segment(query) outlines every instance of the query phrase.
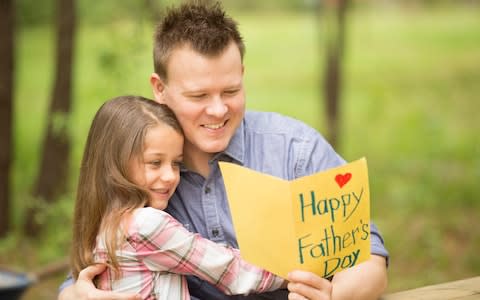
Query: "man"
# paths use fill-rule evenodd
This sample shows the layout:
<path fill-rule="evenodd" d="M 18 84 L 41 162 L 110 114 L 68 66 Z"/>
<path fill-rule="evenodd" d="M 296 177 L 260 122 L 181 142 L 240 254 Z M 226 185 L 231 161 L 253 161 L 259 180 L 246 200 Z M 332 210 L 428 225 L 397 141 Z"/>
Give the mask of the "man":
<path fill-rule="evenodd" d="M 155 73 L 151 74 L 150 81 L 156 101 L 167 104 L 175 113 L 185 133 L 184 160 L 185 168 L 181 173 L 181 182 L 169 204 L 167 211 L 185 225 L 188 229 L 216 242 L 238 247 L 232 223 L 218 161 L 227 161 L 289 180 L 307 175 L 345 163 L 317 131 L 298 121 L 273 113 L 245 112 L 245 93 L 243 83 L 243 65 L 244 45 L 235 22 L 225 14 L 220 5 L 185 4 L 169 11 L 155 32 L 154 59 Z M 372 258 L 368 261 L 339 273 L 330 281 L 308 272 L 295 271 L 289 275 L 289 299 L 377 299 L 384 290 L 387 282 L 386 267 L 387 252 L 375 226 L 371 223 Z M 136 299 L 132 296 L 95 290 L 91 281 L 94 276 L 104 269 L 98 266 L 88 268 L 80 274 L 79 280 L 62 291 L 59 299 Z M 230 299 L 207 283 L 192 276 L 189 280 L 189 289 L 193 298 L 204 299 Z M 251 295 L 262 299 L 287 299 L 286 290 L 266 295 Z"/>

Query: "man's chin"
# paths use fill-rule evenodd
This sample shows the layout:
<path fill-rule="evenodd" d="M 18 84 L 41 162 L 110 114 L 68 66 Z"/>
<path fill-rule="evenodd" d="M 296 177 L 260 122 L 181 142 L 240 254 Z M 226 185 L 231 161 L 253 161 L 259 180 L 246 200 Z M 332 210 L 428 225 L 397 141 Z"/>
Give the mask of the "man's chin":
<path fill-rule="evenodd" d="M 227 149 L 230 139 L 231 138 L 213 139 L 203 136 L 199 136 L 193 139 L 194 143 L 189 143 L 187 139 L 184 148 L 184 156 L 195 154 L 193 153 L 199 154 L 200 152 L 205 154 L 209 154 L 213 155 L 217 153 L 222 152 Z"/>

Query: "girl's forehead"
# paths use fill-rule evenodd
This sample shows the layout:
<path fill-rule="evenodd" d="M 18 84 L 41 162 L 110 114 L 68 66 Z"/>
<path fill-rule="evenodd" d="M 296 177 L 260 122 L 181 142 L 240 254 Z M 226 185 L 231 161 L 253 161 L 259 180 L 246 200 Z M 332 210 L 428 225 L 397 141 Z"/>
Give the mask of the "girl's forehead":
<path fill-rule="evenodd" d="M 145 155 L 152 154 L 158 155 L 177 156 L 182 155 L 183 151 L 183 144 L 184 140 L 183 135 L 169 125 L 167 124 L 158 124 L 157 126 L 153 126 L 147 130 L 144 141 L 143 154 Z"/>

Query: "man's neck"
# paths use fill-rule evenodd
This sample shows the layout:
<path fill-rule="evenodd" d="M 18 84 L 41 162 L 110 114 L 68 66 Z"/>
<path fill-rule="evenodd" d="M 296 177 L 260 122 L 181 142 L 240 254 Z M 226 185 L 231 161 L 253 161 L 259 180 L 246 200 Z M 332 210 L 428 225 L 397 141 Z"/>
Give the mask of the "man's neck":
<path fill-rule="evenodd" d="M 184 152 L 184 163 L 186 167 L 190 170 L 198 173 L 205 178 L 207 178 L 209 174 L 210 170 L 209 161 L 213 158 L 214 154 L 202 152 L 197 149 L 190 149 L 187 147 L 185 147 Z"/>

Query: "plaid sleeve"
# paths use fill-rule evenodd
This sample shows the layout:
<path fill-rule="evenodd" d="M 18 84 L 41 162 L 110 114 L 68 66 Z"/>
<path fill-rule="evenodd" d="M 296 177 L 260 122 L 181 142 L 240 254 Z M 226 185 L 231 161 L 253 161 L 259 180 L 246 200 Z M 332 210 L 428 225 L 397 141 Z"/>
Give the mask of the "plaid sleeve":
<path fill-rule="evenodd" d="M 209 282 L 227 294 L 247 294 L 251 292 L 264 292 L 278 289 L 285 280 L 267 271 L 250 264 L 241 259 L 238 250 L 220 245 L 202 237 L 198 234 L 194 234 L 185 229 L 180 223 L 164 211 L 148 208 L 143 208 L 136 211 L 135 220 L 130 227 L 131 243 L 147 268 L 153 271 L 162 271 L 187 275 L 194 275 Z"/>

